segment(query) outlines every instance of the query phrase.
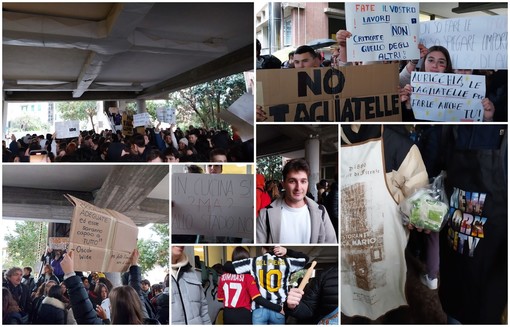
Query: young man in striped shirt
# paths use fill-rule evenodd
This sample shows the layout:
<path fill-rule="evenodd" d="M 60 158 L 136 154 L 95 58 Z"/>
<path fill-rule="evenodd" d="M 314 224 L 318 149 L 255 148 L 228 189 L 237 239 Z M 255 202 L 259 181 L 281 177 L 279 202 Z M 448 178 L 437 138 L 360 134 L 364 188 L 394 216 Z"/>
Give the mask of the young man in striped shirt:
<path fill-rule="evenodd" d="M 283 305 L 286 300 L 288 292 L 288 286 L 291 274 L 299 270 L 303 269 L 308 261 L 308 257 L 306 254 L 288 249 L 280 246 L 275 246 L 274 248 L 262 247 L 262 255 L 258 257 L 245 259 L 233 262 L 237 274 L 249 273 L 253 276 L 258 286 L 262 297 L 278 305 Z M 253 302 L 252 305 L 253 312 L 252 314 L 253 324 L 285 324 L 285 316 L 279 313 L 263 307 Z"/>

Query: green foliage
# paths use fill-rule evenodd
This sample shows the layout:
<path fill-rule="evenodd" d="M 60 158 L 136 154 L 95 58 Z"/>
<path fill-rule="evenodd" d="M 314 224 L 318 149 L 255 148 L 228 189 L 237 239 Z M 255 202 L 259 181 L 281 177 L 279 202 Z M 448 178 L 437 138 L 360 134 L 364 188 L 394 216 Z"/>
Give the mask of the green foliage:
<path fill-rule="evenodd" d="M 169 224 L 153 224 L 150 229 L 157 235 L 152 240 L 139 239 L 137 243 L 140 254 L 139 263 L 143 271 L 150 271 L 157 265 L 164 267 L 169 267 Z"/>
<path fill-rule="evenodd" d="M 7 234 L 4 238 L 7 243 L 7 255 L 4 259 L 4 267 L 20 267 L 29 266 L 35 269 L 36 265 L 39 261 L 42 254 L 38 252 L 39 236 L 40 229 L 42 226 L 42 235 L 41 239 L 43 251 L 44 251 L 48 233 L 48 227 L 47 223 L 42 222 L 24 221 L 15 223 L 15 230 L 11 233 Z"/>
<path fill-rule="evenodd" d="M 283 170 L 282 161 L 282 157 L 278 155 L 270 156 L 257 158 L 257 172 L 264 175 L 266 180 L 275 180 L 282 181 L 283 177 L 282 176 L 282 168 Z"/>
<path fill-rule="evenodd" d="M 46 132 L 50 129 L 49 124 L 44 122 L 38 117 L 31 115 L 27 113 L 14 119 L 10 121 L 10 125 L 9 129 L 12 133 L 21 132 L 32 132 L 37 131 Z"/>
<path fill-rule="evenodd" d="M 61 117 L 65 120 L 70 120 L 87 121 L 89 118 L 95 131 L 95 127 L 93 117 L 98 113 L 97 103 L 94 101 L 75 101 L 71 102 L 58 102 L 56 107 L 59 112 Z"/>
<path fill-rule="evenodd" d="M 207 128 L 214 127 L 220 129 L 228 129 L 229 124 L 219 118 L 218 114 L 229 107 L 233 103 L 242 95 L 245 93 L 245 82 L 243 73 L 229 76 L 181 90 L 170 94 L 169 99 L 170 106 L 177 108 L 177 126 L 185 126 L 184 130 L 190 125 L 198 126 Z"/>

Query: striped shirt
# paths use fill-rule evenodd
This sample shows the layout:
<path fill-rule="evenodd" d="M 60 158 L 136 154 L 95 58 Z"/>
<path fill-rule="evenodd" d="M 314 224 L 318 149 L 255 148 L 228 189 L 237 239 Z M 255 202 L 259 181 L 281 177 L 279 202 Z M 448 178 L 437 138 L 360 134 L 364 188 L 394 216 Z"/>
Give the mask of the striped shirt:
<path fill-rule="evenodd" d="M 258 286 L 262 297 L 276 304 L 280 305 L 286 301 L 289 280 L 292 273 L 304 268 L 307 260 L 303 258 L 278 257 L 268 253 L 255 258 L 250 258 L 233 262 L 237 274 L 249 273 L 253 276 Z M 260 307 L 254 301 L 251 305 L 253 309 Z"/>

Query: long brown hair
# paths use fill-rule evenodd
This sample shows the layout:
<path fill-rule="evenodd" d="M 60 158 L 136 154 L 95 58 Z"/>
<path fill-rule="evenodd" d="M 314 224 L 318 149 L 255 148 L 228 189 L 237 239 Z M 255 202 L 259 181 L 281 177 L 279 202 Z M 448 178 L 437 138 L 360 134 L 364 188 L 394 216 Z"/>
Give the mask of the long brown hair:
<path fill-rule="evenodd" d="M 447 64 L 444 73 L 453 73 L 452 61 L 448 51 L 445 47 L 437 45 L 436 45 L 429 48 L 428 51 L 423 60 L 422 65 L 420 68 L 420 71 L 425 71 L 425 62 L 430 53 L 436 51 L 443 53 L 447 62 Z"/>
<path fill-rule="evenodd" d="M 21 310 L 13 297 L 11 293 L 7 288 L 3 287 L 2 302 L 2 312 L 3 318 L 5 318 L 7 314 L 14 312 L 20 312 Z"/>
<path fill-rule="evenodd" d="M 134 289 L 130 286 L 120 286 L 112 289 L 110 293 L 111 313 L 111 324 L 143 324 L 143 318 L 140 298 Z"/>

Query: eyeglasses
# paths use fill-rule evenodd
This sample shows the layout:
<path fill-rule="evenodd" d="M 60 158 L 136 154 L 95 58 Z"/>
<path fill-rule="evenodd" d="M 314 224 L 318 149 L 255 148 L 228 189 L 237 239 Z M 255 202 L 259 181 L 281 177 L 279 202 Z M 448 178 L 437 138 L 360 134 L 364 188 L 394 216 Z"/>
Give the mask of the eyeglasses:
<path fill-rule="evenodd" d="M 431 57 L 427 58 L 427 63 L 431 65 L 436 65 L 442 67 L 446 67 L 447 63 L 445 59 L 439 59 L 435 60 L 437 59 Z"/>

